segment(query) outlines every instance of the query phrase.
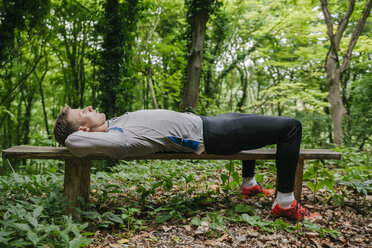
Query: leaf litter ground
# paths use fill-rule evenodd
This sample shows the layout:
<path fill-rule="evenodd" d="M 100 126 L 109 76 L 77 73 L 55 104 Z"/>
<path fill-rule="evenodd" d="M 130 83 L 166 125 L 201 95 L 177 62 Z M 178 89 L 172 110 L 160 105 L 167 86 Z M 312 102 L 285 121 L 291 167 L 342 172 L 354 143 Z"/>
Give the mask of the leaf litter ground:
<path fill-rule="evenodd" d="M 134 163 L 125 163 L 118 166 L 110 173 L 98 173 L 93 177 L 91 206 L 99 216 L 93 217 L 89 208 L 83 213 L 84 219 L 90 221 L 89 231 L 94 241 L 88 247 L 368 247 L 372 247 L 371 195 L 361 195 L 343 186 L 335 186 L 332 190 L 320 189 L 314 193 L 309 187 L 304 186 L 302 203 L 312 211 L 321 213 L 322 218 L 314 222 L 299 222 L 273 217 L 270 212 L 274 197 L 256 196 L 246 200 L 239 195 L 239 181 L 233 179 L 232 171 L 239 171 L 237 161 L 231 169 L 231 163 L 207 162 L 199 163 L 189 162 L 157 162 L 148 164 Z M 275 173 L 271 166 L 258 168 L 256 177 L 266 186 L 275 185 Z M 342 194 L 346 196 L 341 203 L 336 204 L 333 196 Z M 222 174 L 227 175 L 228 180 L 221 180 Z"/>

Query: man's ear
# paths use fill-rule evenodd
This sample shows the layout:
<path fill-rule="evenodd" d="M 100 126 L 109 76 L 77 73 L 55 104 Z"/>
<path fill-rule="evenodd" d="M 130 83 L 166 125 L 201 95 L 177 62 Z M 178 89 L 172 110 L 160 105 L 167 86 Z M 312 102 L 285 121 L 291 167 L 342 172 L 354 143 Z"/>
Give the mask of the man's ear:
<path fill-rule="evenodd" d="M 90 132 L 88 131 L 90 130 L 89 127 L 80 126 L 78 129 L 78 131 Z"/>

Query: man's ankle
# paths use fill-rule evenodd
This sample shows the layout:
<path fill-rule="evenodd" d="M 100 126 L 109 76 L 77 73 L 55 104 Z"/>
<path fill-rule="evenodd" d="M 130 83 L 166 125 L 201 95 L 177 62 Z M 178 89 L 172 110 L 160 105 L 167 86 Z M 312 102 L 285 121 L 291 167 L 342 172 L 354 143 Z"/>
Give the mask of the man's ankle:
<path fill-rule="evenodd" d="M 294 196 L 294 192 L 287 193 L 283 193 L 278 191 L 277 194 L 276 201 L 282 209 L 283 208 L 288 208 L 290 207 L 292 203 L 295 198 Z M 274 203 L 273 207 L 275 205 Z"/>
<path fill-rule="evenodd" d="M 257 184 L 257 183 L 254 176 L 252 177 L 243 177 L 242 183 L 242 187 L 244 187 L 248 188 L 253 186 Z"/>

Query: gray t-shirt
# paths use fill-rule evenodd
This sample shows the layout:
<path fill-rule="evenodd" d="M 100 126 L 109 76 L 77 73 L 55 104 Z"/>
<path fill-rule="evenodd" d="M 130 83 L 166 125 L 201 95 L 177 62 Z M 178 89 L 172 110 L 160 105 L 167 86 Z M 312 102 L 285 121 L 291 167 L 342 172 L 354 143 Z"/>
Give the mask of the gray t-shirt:
<path fill-rule="evenodd" d="M 68 136 L 65 143 L 68 149 L 75 155 L 81 157 L 91 154 L 101 153 L 109 156 L 114 159 L 124 158 L 128 156 L 139 156 L 151 153 L 168 151 L 175 152 L 193 152 L 199 154 L 204 151 L 202 128 L 202 121 L 200 117 L 191 113 L 183 113 L 167 110 L 140 110 L 126 113 L 122 116 L 108 120 L 108 128 L 106 132 L 88 132 L 78 131 Z"/>

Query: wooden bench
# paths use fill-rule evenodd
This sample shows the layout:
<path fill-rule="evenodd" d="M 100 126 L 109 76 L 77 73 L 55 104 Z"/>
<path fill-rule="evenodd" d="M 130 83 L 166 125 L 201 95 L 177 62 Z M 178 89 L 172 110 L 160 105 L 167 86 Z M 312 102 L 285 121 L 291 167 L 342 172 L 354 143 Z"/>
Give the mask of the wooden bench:
<path fill-rule="evenodd" d="M 3 158 L 8 159 L 14 158 L 19 159 L 42 159 L 65 160 L 64 191 L 64 195 L 68 201 L 72 202 L 72 207 L 79 207 L 79 203 L 77 200 L 80 195 L 88 203 L 90 190 L 90 171 L 92 160 L 108 160 L 109 158 L 103 155 L 91 155 L 83 158 L 79 158 L 71 154 L 67 148 L 63 147 L 47 147 L 25 146 L 15 146 L 2 151 Z M 155 159 L 162 160 L 184 159 L 193 160 L 271 160 L 275 159 L 276 149 L 257 149 L 242 152 L 232 155 L 220 155 L 206 154 L 198 155 L 191 153 L 159 153 L 149 154 L 145 156 L 137 157 L 128 157 L 122 160 L 151 160 Z M 342 159 L 341 153 L 323 149 L 301 149 L 300 153 L 298 166 L 296 171 L 295 184 L 295 198 L 301 199 L 304 160 L 308 160 L 317 159 L 321 160 L 330 159 Z M 66 214 L 71 214 L 74 218 L 78 217 L 73 208 L 70 207 L 66 209 Z"/>

